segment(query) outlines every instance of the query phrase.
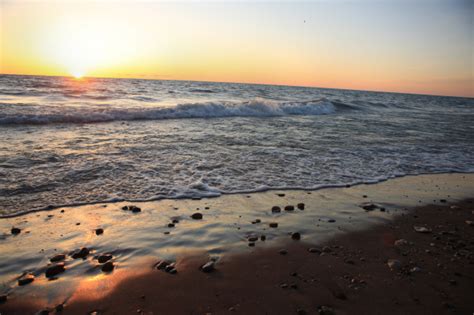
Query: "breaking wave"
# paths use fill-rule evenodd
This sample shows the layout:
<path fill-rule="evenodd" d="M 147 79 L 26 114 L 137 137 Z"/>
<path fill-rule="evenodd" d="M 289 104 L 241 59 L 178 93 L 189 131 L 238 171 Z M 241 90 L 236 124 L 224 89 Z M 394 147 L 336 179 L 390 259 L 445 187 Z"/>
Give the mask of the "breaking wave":
<path fill-rule="evenodd" d="M 294 115 L 322 115 L 336 113 L 336 106 L 326 99 L 300 102 L 288 101 L 274 101 L 259 99 L 249 101 L 237 102 L 212 102 L 179 104 L 171 107 L 144 107 L 140 108 L 134 107 L 120 107 L 103 105 L 82 107 L 65 107 L 42 105 L 14 104 L 0 104 L 0 125 L 37 124 L 72 123 L 89 123 L 119 121 L 150 120 L 200 118 L 243 117 L 272 117 Z"/>

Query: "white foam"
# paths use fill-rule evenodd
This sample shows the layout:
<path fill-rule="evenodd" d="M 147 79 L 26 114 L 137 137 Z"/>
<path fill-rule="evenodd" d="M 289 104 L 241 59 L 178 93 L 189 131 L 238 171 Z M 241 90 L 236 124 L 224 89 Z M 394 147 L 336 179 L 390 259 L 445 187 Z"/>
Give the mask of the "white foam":
<path fill-rule="evenodd" d="M 257 98 L 252 100 L 239 102 L 231 102 L 227 101 L 217 102 L 188 103 L 167 107 L 132 107 L 97 105 L 79 106 L 68 106 L 64 107 L 44 105 L 0 104 L 0 125 L 25 124 L 75 123 L 86 123 L 120 121 L 200 118 L 240 117 L 270 117 L 292 115 L 321 115 L 334 113 L 336 109 L 332 103 L 326 100 L 321 100 L 297 102 L 275 101 Z"/>

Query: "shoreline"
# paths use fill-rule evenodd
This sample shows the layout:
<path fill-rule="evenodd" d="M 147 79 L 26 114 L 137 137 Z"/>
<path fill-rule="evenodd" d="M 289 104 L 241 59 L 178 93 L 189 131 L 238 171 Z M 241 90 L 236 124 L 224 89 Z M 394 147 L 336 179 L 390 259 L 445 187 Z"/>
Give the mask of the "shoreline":
<path fill-rule="evenodd" d="M 246 195 L 276 192 L 293 192 L 297 191 L 314 193 L 321 190 L 343 188 L 347 188 L 359 186 L 366 186 L 375 185 L 396 179 L 411 177 L 445 175 L 457 174 L 462 175 L 474 175 L 474 172 L 444 172 L 424 173 L 414 174 L 398 175 L 383 179 L 366 182 L 360 182 L 349 184 L 332 184 L 324 185 L 322 183 L 319 187 L 307 188 L 294 187 L 274 188 L 270 187 L 262 190 L 258 189 L 237 191 L 233 192 L 219 192 L 219 195 L 199 196 L 195 197 L 191 196 L 179 197 L 160 197 L 144 199 L 124 199 L 120 198 L 116 200 L 109 200 L 86 202 L 82 202 L 59 205 L 49 205 L 44 207 L 22 211 L 10 214 L 0 214 L 0 220 L 14 218 L 39 212 L 45 212 L 62 208 L 72 208 L 84 206 L 88 206 L 121 203 L 138 203 L 162 201 L 197 200 L 201 200 L 219 198 L 224 196 L 241 195 Z"/>
<path fill-rule="evenodd" d="M 129 203 L 95 205 L 60 209 L 0 220 L 2 255 L 0 262 L 1 295 L 6 294 L 7 301 L 0 305 L 0 312 L 7 314 L 34 313 L 47 307 L 51 312 L 58 305 L 62 305 L 65 314 L 81 314 L 94 311 L 148 313 L 158 310 L 168 313 L 279 313 L 317 314 L 317 307 L 328 306 L 340 314 L 352 313 L 344 309 L 345 305 L 360 306 L 354 292 L 372 292 L 364 296 L 370 306 L 372 302 L 370 295 L 378 295 L 381 287 L 395 297 L 401 294 L 393 290 L 404 288 L 407 283 L 414 283 L 416 291 L 421 289 L 411 279 L 435 279 L 434 286 L 456 291 L 458 296 L 467 295 L 473 288 L 472 256 L 453 256 L 448 238 L 465 244 L 454 252 L 472 251 L 474 229 L 465 222 L 473 219 L 472 193 L 474 189 L 474 174 L 443 174 L 399 178 L 376 184 L 321 190 L 311 193 L 303 191 L 267 192 L 249 195 L 231 195 L 199 200 L 165 200 L 135 204 L 142 209 L 138 214 L 121 208 Z M 460 273 L 462 279 L 446 288 L 444 280 L 432 277 L 439 271 L 427 262 L 441 259 L 444 271 Z M 45 270 L 54 264 L 48 260 L 62 252 L 65 256 L 65 271 L 52 280 L 44 277 Z M 110 253 L 114 271 L 104 273 L 97 257 Z M 153 268 L 162 259 L 175 263 L 176 275 Z M 447 302 L 465 311 L 472 306 L 469 301 L 444 298 Z M 83 259 L 75 259 L 70 255 L 82 246 L 91 250 Z M 198 268 L 210 260 L 215 260 L 215 272 L 204 273 Z M 393 273 L 387 265 L 387 259 L 400 259 L 401 269 Z M 415 223 L 432 228 L 432 233 L 417 233 L 412 230 Z M 34 281 L 25 285 L 17 286 L 24 273 L 32 273 Z M 405 249 L 395 248 L 394 241 L 404 237 L 409 243 Z M 384 287 L 386 279 L 398 281 L 395 288 Z M 408 305 L 418 312 L 424 313 L 423 309 L 404 300 L 402 305 Z M 385 300 L 377 304 L 380 308 L 395 307 Z M 189 218 L 195 212 L 203 213 L 201 221 Z M 10 236 L 11 227 L 18 227 L 21 233 Z M 375 208 L 367 211 L 361 205 L 374 203 Z M 360 312 L 369 314 L 376 309 L 361 308 Z M 294 211 L 284 211 L 286 205 L 294 205 Z M 273 206 L 282 207 L 278 213 L 271 212 Z M 297 208 L 298 203 L 304 203 L 304 211 Z M 438 313 L 452 308 L 435 308 Z M 268 227 L 271 222 L 278 223 L 277 228 Z M 461 267 L 457 261 L 470 262 Z M 431 290 L 426 299 L 434 299 Z M 444 246 L 446 253 L 437 246 Z M 300 236 L 296 239 L 292 235 L 296 233 Z M 314 246 L 314 252 L 307 251 Z"/>

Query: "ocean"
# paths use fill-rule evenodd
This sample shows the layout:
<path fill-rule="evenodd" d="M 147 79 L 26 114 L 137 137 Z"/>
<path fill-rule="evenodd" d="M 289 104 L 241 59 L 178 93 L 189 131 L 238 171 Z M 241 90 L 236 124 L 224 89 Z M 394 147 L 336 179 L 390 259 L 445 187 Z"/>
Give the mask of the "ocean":
<path fill-rule="evenodd" d="M 474 171 L 474 99 L 317 88 L 227 83 L 126 79 L 103 79 L 87 78 L 79 80 L 61 77 L 0 75 L 0 216 L 8 216 L 35 210 L 62 206 L 114 201 L 142 201 L 159 199 L 216 197 L 223 194 L 244 193 L 277 189 L 314 189 L 376 182 L 405 175 Z"/>

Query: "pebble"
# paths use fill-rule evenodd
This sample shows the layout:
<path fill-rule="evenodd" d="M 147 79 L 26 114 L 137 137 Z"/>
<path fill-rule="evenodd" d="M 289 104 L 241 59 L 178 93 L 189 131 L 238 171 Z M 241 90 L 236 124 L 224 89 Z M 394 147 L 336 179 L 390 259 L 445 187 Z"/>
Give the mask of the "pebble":
<path fill-rule="evenodd" d="M 254 247 L 255 246 L 255 242 L 249 242 L 248 245 L 250 247 Z"/>
<path fill-rule="evenodd" d="M 387 262 L 387 264 L 391 270 L 397 270 L 401 268 L 401 262 L 399 260 L 393 259 L 389 259 Z"/>
<path fill-rule="evenodd" d="M 284 255 L 288 254 L 288 251 L 286 249 L 283 249 L 279 250 L 279 252 L 280 255 Z"/>
<path fill-rule="evenodd" d="M 192 213 L 191 218 L 195 220 L 199 220 L 203 218 L 203 215 L 201 213 L 197 212 L 193 214 Z"/>
<path fill-rule="evenodd" d="M 367 211 L 372 211 L 378 208 L 378 206 L 372 203 L 363 203 L 360 207 Z"/>
<path fill-rule="evenodd" d="M 175 263 L 170 263 L 172 264 L 167 265 L 164 270 L 169 273 L 174 269 L 175 269 Z"/>
<path fill-rule="evenodd" d="M 260 239 L 261 241 L 265 241 L 266 240 L 266 236 L 265 235 L 261 235 Z"/>
<path fill-rule="evenodd" d="M 321 250 L 317 248 L 316 248 L 312 247 L 314 248 L 310 248 L 307 250 L 311 253 L 319 253 L 317 254 L 321 253 Z"/>
<path fill-rule="evenodd" d="M 255 224 L 261 223 L 261 220 L 260 219 L 256 219 L 250 223 Z"/>
<path fill-rule="evenodd" d="M 27 274 L 18 279 L 18 285 L 21 286 L 28 284 L 34 281 L 35 278 L 33 274 Z"/>
<path fill-rule="evenodd" d="M 175 225 L 174 223 L 170 223 L 166 226 L 168 226 L 168 228 L 172 228 L 176 226 Z"/>
<path fill-rule="evenodd" d="M 420 268 L 416 266 L 410 269 L 410 274 L 415 273 L 417 273 L 421 271 L 421 268 Z"/>
<path fill-rule="evenodd" d="M 284 207 L 284 210 L 287 211 L 294 211 L 294 206 L 292 205 L 288 205 Z"/>
<path fill-rule="evenodd" d="M 104 230 L 101 228 L 99 228 L 95 230 L 96 235 L 100 235 L 104 233 Z"/>
<path fill-rule="evenodd" d="M 164 261 L 161 261 L 155 265 L 156 267 L 156 269 L 161 270 L 163 270 L 171 263 L 167 261 L 162 260 Z"/>
<path fill-rule="evenodd" d="M 84 247 L 79 250 L 77 250 L 71 255 L 73 259 L 83 258 L 87 257 L 89 255 L 90 251 L 88 248 Z"/>
<path fill-rule="evenodd" d="M 134 213 L 136 213 L 141 212 L 141 208 L 134 206 L 129 206 L 129 210 L 133 212 Z"/>
<path fill-rule="evenodd" d="M 111 272 L 113 270 L 115 266 L 114 266 L 113 262 L 109 261 L 105 263 L 104 263 L 101 268 L 102 271 L 105 272 Z"/>
<path fill-rule="evenodd" d="M 210 261 L 208 262 L 202 266 L 201 265 L 201 270 L 204 272 L 209 273 L 207 272 L 212 272 L 215 268 L 215 263 L 214 261 Z"/>
<path fill-rule="evenodd" d="M 21 231 L 21 229 L 19 228 L 13 227 L 11 230 L 11 234 L 14 235 L 16 235 L 20 233 Z"/>
<path fill-rule="evenodd" d="M 278 227 L 278 223 L 274 222 L 270 223 L 269 222 L 269 227 L 273 228 L 277 228 Z"/>
<path fill-rule="evenodd" d="M 277 195 L 280 197 L 284 197 L 286 195 L 283 193 L 278 193 Z"/>
<path fill-rule="evenodd" d="M 112 255 L 110 254 L 103 254 L 98 256 L 98 262 L 100 263 L 104 263 L 110 260 L 111 258 L 112 260 Z"/>
<path fill-rule="evenodd" d="M 254 242 L 258 240 L 258 237 L 256 236 L 252 236 L 248 237 L 248 239 L 249 242 Z"/>
<path fill-rule="evenodd" d="M 65 271 L 64 263 L 58 263 L 47 268 L 45 272 L 45 276 L 48 278 L 51 278 Z"/>
<path fill-rule="evenodd" d="M 280 284 L 280 288 L 286 289 L 287 287 L 288 289 L 288 284 L 284 283 L 282 284 Z"/>
<path fill-rule="evenodd" d="M 64 260 L 66 257 L 66 255 L 62 254 L 58 254 L 56 255 L 51 258 L 50 259 L 51 262 L 58 262 Z"/>
<path fill-rule="evenodd" d="M 281 212 L 281 208 L 277 206 L 273 206 L 271 210 L 273 214 L 274 213 L 279 213 Z"/>
<path fill-rule="evenodd" d="M 301 238 L 301 234 L 297 232 L 293 233 L 292 232 L 291 238 L 294 240 L 300 240 Z"/>
<path fill-rule="evenodd" d="M 430 233 L 433 231 L 430 229 L 425 227 L 419 226 L 414 226 L 414 230 L 419 233 Z"/>
<path fill-rule="evenodd" d="M 299 210 L 304 210 L 305 208 L 305 204 L 303 203 L 299 203 L 298 202 L 297 207 Z"/>
<path fill-rule="evenodd" d="M 465 223 L 470 226 L 474 226 L 474 221 L 466 220 Z"/>

